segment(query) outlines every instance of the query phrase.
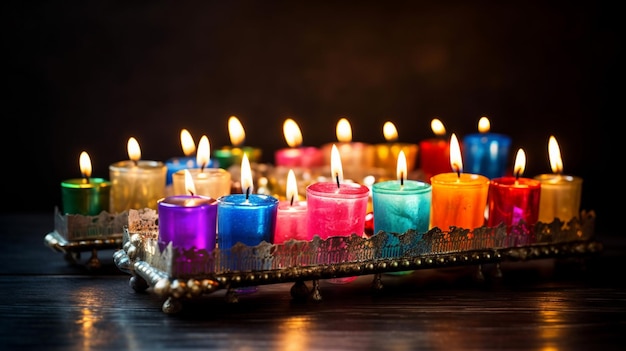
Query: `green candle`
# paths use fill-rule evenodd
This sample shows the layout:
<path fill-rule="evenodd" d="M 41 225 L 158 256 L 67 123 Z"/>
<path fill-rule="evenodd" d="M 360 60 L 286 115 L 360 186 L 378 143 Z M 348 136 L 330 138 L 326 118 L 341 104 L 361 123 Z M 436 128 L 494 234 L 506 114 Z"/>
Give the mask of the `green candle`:
<path fill-rule="evenodd" d="M 68 214 L 97 215 L 104 211 L 109 211 L 109 202 L 111 183 L 103 178 L 90 178 L 92 169 L 90 157 L 86 152 L 82 152 L 79 160 L 81 172 L 83 176 L 82 178 L 69 179 L 61 182 L 62 198 L 62 207 L 63 213 Z"/>

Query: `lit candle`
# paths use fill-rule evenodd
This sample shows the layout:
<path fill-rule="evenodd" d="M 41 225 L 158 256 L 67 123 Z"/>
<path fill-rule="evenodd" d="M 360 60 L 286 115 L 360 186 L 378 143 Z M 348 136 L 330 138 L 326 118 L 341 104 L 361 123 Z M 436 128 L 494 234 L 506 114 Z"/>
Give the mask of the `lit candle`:
<path fill-rule="evenodd" d="M 196 168 L 196 159 L 193 154 L 196 152 L 196 146 L 192 136 L 187 129 L 182 129 L 180 133 L 180 139 L 183 152 L 185 156 L 183 157 L 174 157 L 169 159 L 165 162 L 167 169 L 166 181 L 166 185 L 170 186 L 173 182 L 173 174 L 180 170 Z"/>
<path fill-rule="evenodd" d="M 396 168 L 397 180 L 391 180 L 375 183 L 372 187 L 373 203 L 374 225 L 374 234 L 382 231 L 390 233 L 404 233 L 410 230 L 414 230 L 419 233 L 423 233 L 429 231 L 430 211 L 432 192 L 430 183 L 413 180 L 407 180 L 407 162 L 403 151 L 400 151 Z"/>
<path fill-rule="evenodd" d="M 510 176 L 500 177 L 492 179 L 489 186 L 488 201 L 488 226 L 493 227 L 503 224 L 507 226 L 515 226 L 521 221 L 529 225 L 533 225 L 538 221 L 541 184 L 538 180 L 521 177 L 525 169 L 526 159 L 523 149 L 519 149 L 516 157 L 514 169 L 514 176 Z"/>
<path fill-rule="evenodd" d="M 348 183 L 343 181 L 343 175 L 342 160 L 337 147 L 333 144 L 331 162 L 331 178 L 335 181 L 317 182 L 306 187 L 308 209 L 307 214 L 307 230 L 309 238 L 317 235 L 324 239 L 333 236 L 348 236 L 354 234 L 361 236 L 364 234 L 365 218 L 368 204 L 369 190 L 367 186 L 356 183 Z"/>
<path fill-rule="evenodd" d="M 174 248 L 205 250 L 209 252 L 213 251 L 216 245 L 217 213 L 217 203 L 215 199 L 208 197 L 195 194 L 195 186 L 191 175 L 187 170 L 183 170 L 186 180 L 188 194 L 169 196 L 158 201 L 158 221 L 159 241 L 165 245 L 171 242 Z"/>
<path fill-rule="evenodd" d="M 375 150 L 375 157 L 374 166 L 380 168 L 387 170 L 392 170 L 395 166 L 401 151 L 405 154 L 407 166 L 407 172 L 412 172 L 415 168 L 415 164 L 419 148 L 417 144 L 405 143 L 401 143 L 397 141 L 398 137 L 398 132 L 396 126 L 390 121 L 386 121 L 383 126 L 383 133 L 384 137 L 387 142 L 382 144 L 378 144 L 374 146 Z M 404 177 L 408 178 L 408 173 L 406 173 Z M 389 175 L 393 175 L 392 171 Z"/>
<path fill-rule="evenodd" d="M 546 223 L 550 223 L 557 219 L 566 222 L 579 217 L 582 189 L 582 178 L 569 175 L 563 175 L 563 164 L 559 146 L 554 136 L 550 136 L 548 145 L 549 157 L 553 174 L 543 174 L 533 177 L 541 182 L 541 193 L 539 207 L 539 221 Z"/>
<path fill-rule="evenodd" d="M 301 131 L 297 123 L 293 119 L 289 118 L 284 121 L 283 130 L 284 137 L 289 147 L 277 150 L 275 153 L 275 166 L 306 168 L 313 168 L 322 166 L 324 161 L 323 155 L 320 149 L 316 147 L 306 147 L 302 146 L 303 139 Z"/>
<path fill-rule="evenodd" d="M 236 116 L 230 116 L 228 122 L 229 135 L 232 147 L 225 146 L 215 151 L 214 156 L 220 168 L 227 169 L 232 165 L 241 163 L 243 154 L 246 154 L 250 162 L 255 162 L 260 161 L 262 154 L 261 149 L 247 146 L 241 146 L 244 144 L 246 135 L 242 124 Z"/>
<path fill-rule="evenodd" d="M 373 168 L 374 164 L 374 149 L 372 145 L 365 143 L 352 141 L 352 130 L 350 122 L 345 118 L 341 118 L 336 125 L 336 135 L 338 143 L 328 144 L 322 145 L 322 152 L 325 158 L 325 165 L 331 165 L 331 149 L 336 146 L 340 156 L 346 178 L 361 182 L 360 181 L 367 175 L 367 171 Z"/>
<path fill-rule="evenodd" d="M 491 179 L 506 176 L 511 143 L 511 138 L 506 135 L 489 132 L 490 128 L 490 123 L 488 117 L 481 117 L 478 123 L 478 127 L 479 133 L 470 134 L 464 137 L 462 150 L 466 170 L 471 173 L 481 174 Z"/>
<path fill-rule="evenodd" d="M 279 244 L 291 239 L 308 241 L 312 239 L 308 234 L 306 225 L 307 207 L 306 201 L 300 201 L 298 195 L 298 187 L 294 171 L 290 169 L 288 175 L 286 193 L 286 200 L 280 201 L 278 205 L 276 225 L 276 229 L 274 237 L 274 243 Z"/>
<path fill-rule="evenodd" d="M 227 195 L 231 193 L 231 174 L 227 170 L 220 168 L 207 168 L 210 163 L 210 143 L 207 136 L 203 135 L 199 141 L 195 164 L 200 168 L 195 168 L 177 171 L 173 176 L 173 195 L 186 194 L 186 173 L 188 172 L 192 177 L 196 190 L 196 194 L 210 197 L 216 199 L 223 195 Z"/>
<path fill-rule="evenodd" d="M 423 140 L 419 142 L 419 152 L 420 168 L 424 174 L 425 180 L 426 182 L 430 182 L 431 177 L 437 174 L 442 173 L 450 172 L 450 143 L 445 139 L 446 131 L 445 127 L 439 119 L 435 118 L 431 122 L 431 128 L 436 137 Z"/>
<path fill-rule="evenodd" d="M 166 186 L 166 173 L 167 169 L 163 162 L 159 161 L 155 161 L 141 160 L 141 151 L 137 140 L 132 136 L 128 141 L 127 147 L 130 160 L 120 161 L 110 165 L 109 169 L 111 185 L 110 198 L 110 211 L 113 213 L 119 213 L 131 209 L 138 209 L 149 208 L 157 211 L 157 201 L 165 196 Z"/>
<path fill-rule="evenodd" d="M 453 226 L 471 230 L 484 225 L 489 183 L 489 179 L 481 175 L 466 173 L 462 173 L 463 168 L 460 147 L 456 136 L 453 132 L 450 143 L 450 165 L 454 172 L 440 173 L 431 177 L 432 193 L 431 220 L 431 228 L 437 227 L 445 231 L 449 230 Z"/>
<path fill-rule="evenodd" d="M 97 215 L 104 211 L 109 211 L 109 207 L 111 183 L 103 178 L 91 178 L 92 168 L 91 160 L 87 152 L 83 151 L 79 157 L 79 165 L 82 178 L 76 178 L 65 180 L 61 182 L 62 196 L 62 207 L 65 214 Z"/>
<path fill-rule="evenodd" d="M 218 248 L 223 249 L 229 249 L 238 242 L 251 246 L 257 245 L 264 241 L 272 244 L 275 230 L 278 199 L 271 196 L 260 194 L 253 194 L 253 183 L 250 165 L 247 154 L 243 153 L 241 169 L 241 181 L 243 194 L 230 194 L 218 198 Z"/>

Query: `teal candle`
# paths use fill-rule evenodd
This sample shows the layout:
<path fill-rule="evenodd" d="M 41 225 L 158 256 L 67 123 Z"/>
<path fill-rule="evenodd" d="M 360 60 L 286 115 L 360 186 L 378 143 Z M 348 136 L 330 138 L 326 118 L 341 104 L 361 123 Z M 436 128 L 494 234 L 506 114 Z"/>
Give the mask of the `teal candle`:
<path fill-rule="evenodd" d="M 411 229 L 421 233 L 429 231 L 430 210 L 432 195 L 431 185 L 424 182 L 412 180 L 405 180 L 402 185 L 399 180 L 391 180 L 373 184 L 372 189 L 372 194 L 374 221 L 374 233 L 381 231 L 392 233 L 404 233 Z"/>

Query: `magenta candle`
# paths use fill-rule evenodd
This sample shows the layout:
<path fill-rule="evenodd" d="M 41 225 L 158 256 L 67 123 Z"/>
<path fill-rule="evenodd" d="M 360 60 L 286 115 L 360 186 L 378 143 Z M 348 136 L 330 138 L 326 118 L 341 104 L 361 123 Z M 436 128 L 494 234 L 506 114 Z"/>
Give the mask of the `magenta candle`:
<path fill-rule="evenodd" d="M 492 179 L 489 186 L 488 201 L 488 226 L 493 227 L 502 223 L 508 226 L 512 226 L 516 225 L 521 221 L 530 225 L 535 224 L 538 220 L 541 185 L 540 181 L 527 178 L 518 178 L 511 176 Z"/>
<path fill-rule="evenodd" d="M 352 234 L 363 236 L 369 196 L 369 187 L 355 183 L 344 183 L 338 184 L 334 182 L 319 182 L 311 184 L 307 188 L 307 204 L 308 208 L 307 217 L 307 232 L 310 237 L 317 235 L 324 239 L 333 236 L 348 236 Z"/>
<path fill-rule="evenodd" d="M 276 166 L 308 168 L 314 168 L 323 166 L 324 160 L 322 153 L 320 149 L 312 146 L 305 147 L 299 146 L 301 147 L 286 148 L 280 149 L 275 152 L 275 162 Z"/>
<path fill-rule="evenodd" d="M 159 241 L 166 244 L 171 242 L 174 248 L 191 249 L 203 249 L 210 252 L 216 247 L 216 232 L 217 204 L 216 200 L 208 197 L 196 195 L 178 195 L 164 198 L 158 201 L 159 235 Z"/>
<path fill-rule="evenodd" d="M 298 196 L 298 187 L 294 171 L 290 169 L 288 174 L 286 196 L 286 200 L 283 200 L 278 203 L 275 232 L 274 237 L 274 243 L 278 244 L 292 239 L 299 240 L 303 240 L 307 241 L 312 239 L 308 234 L 306 225 L 307 221 L 307 205 L 306 201 L 299 201 Z"/>

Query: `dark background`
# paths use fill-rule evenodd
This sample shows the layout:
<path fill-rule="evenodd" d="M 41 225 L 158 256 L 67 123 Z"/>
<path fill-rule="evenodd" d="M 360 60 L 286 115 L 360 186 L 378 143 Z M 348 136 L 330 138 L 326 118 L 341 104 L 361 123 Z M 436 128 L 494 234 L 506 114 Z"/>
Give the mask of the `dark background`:
<path fill-rule="evenodd" d="M 4 76 L 2 144 L 4 181 L 3 212 L 52 212 L 60 202 L 60 181 L 80 176 L 77 159 L 82 149 L 90 152 L 95 176 L 108 178 L 108 164 L 128 158 L 125 144 L 131 135 L 139 140 L 143 159 L 162 160 L 182 154 L 178 132 L 186 127 L 197 140 L 206 133 L 213 149 L 229 144 L 227 120 L 230 115 L 238 115 L 247 132 L 246 144 L 263 148 L 265 162 L 273 162 L 273 151 L 286 145 L 282 135 L 282 123 L 287 116 L 295 119 L 302 129 L 306 146 L 335 141 L 335 124 L 344 115 L 352 124 L 354 141 L 383 142 L 382 123 L 391 119 L 399 129 L 400 141 L 416 142 L 431 136 L 430 120 L 438 116 L 458 137 L 475 132 L 478 119 L 485 114 L 491 119 L 492 131 L 512 136 L 514 151 L 523 146 L 527 155 L 526 177 L 551 172 L 547 152 L 548 137 L 555 134 L 561 148 L 565 173 L 584 177 L 582 207 L 597 211 L 597 227 L 609 231 L 618 222 L 614 196 L 624 191 L 618 186 L 620 149 L 614 146 L 622 113 L 617 94 L 622 88 L 617 76 L 621 38 L 617 35 L 618 9 L 597 1 L 559 2 L 533 1 L 494 2 L 372 1 L 58 1 L 48 2 L 4 1 L 2 5 Z"/>

